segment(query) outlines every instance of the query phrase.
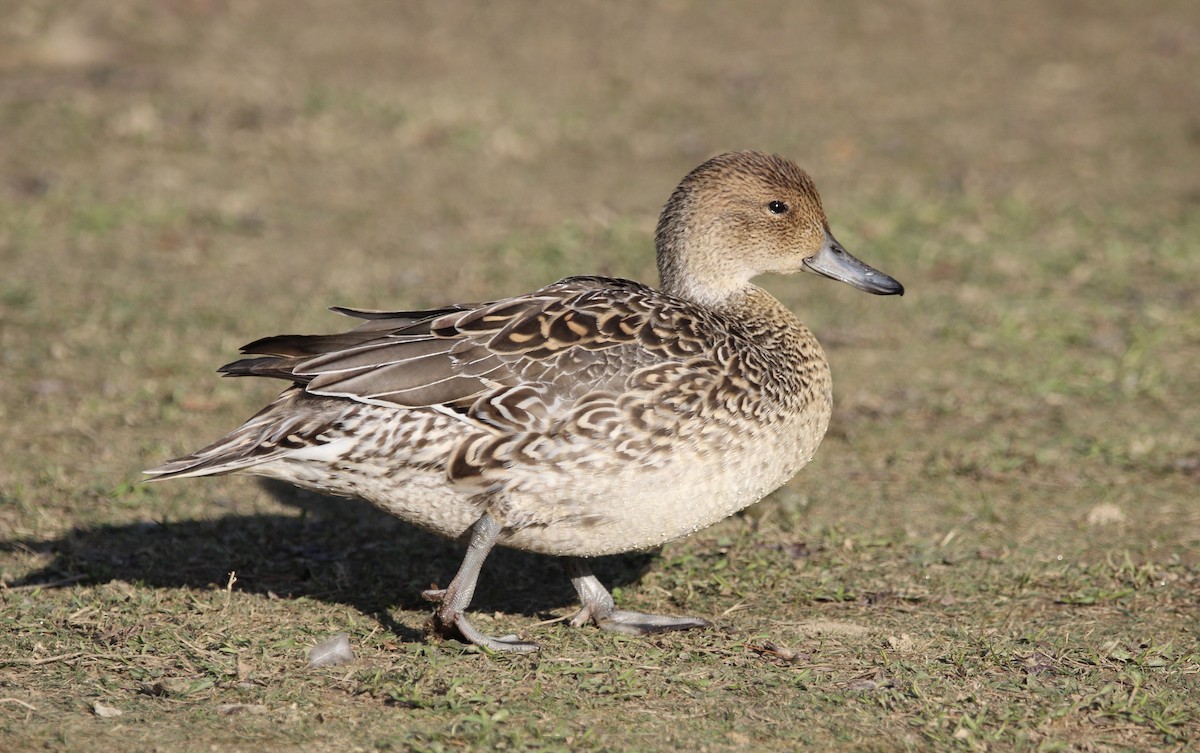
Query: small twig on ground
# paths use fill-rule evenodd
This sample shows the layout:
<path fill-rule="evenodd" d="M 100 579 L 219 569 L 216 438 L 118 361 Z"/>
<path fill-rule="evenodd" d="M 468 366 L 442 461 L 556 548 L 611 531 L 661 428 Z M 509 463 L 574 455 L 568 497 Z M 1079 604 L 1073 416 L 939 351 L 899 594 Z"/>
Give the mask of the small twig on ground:
<path fill-rule="evenodd" d="M 751 604 L 743 600 L 724 610 L 721 616 L 725 617 L 737 612 L 747 610 L 752 608 Z"/>
<path fill-rule="evenodd" d="M 84 574 L 78 574 L 51 581 L 25 584 L 13 586 L 3 582 L 2 588 L 6 591 L 17 591 L 32 590 L 44 588 L 53 588 L 78 582 L 87 578 L 88 576 Z"/>
<path fill-rule="evenodd" d="M 0 666 L 39 666 L 59 662 L 67 662 L 79 659 L 105 659 L 126 661 L 130 659 L 130 655 L 114 654 L 90 654 L 86 652 L 73 652 L 75 653 L 64 654 L 36 659 L 0 659 Z"/>
<path fill-rule="evenodd" d="M 233 587 L 237 583 L 236 571 L 230 571 L 226 587 L 226 593 L 222 609 L 227 608 L 231 600 Z"/>
<path fill-rule="evenodd" d="M 559 617 L 551 618 L 534 623 L 529 627 L 539 627 L 558 623 L 567 621 L 571 617 L 567 616 L 561 616 Z"/>
<path fill-rule="evenodd" d="M 37 711 L 37 708 L 31 704 L 19 699 L 10 697 L 0 698 L 0 704 L 9 703 L 20 705 L 31 711 Z"/>
<path fill-rule="evenodd" d="M 82 657 L 85 652 L 73 652 L 75 653 L 57 655 L 38 659 L 12 659 L 1 662 L 3 664 L 37 666 L 63 661 L 68 661 Z"/>

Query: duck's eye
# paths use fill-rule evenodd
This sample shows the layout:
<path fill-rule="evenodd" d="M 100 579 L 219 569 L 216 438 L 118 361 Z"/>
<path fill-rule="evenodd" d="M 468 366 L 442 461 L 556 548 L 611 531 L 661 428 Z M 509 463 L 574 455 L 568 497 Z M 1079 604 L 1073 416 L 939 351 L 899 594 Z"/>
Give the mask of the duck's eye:
<path fill-rule="evenodd" d="M 785 203 L 777 200 L 775 201 L 771 201 L 767 206 L 770 212 L 774 214 L 785 214 L 788 210 L 788 205 Z"/>

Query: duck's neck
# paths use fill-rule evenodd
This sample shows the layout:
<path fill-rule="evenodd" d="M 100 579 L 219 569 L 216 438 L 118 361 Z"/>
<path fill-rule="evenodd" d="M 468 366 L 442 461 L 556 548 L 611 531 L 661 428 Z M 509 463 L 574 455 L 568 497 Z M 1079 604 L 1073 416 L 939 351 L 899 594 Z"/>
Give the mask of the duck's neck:
<path fill-rule="evenodd" d="M 807 329 L 788 308 L 768 292 L 752 284 L 746 284 L 742 290 L 731 296 L 715 309 L 723 317 L 738 324 L 738 328 L 755 340 L 782 343 L 798 338 L 812 337 Z"/>
<path fill-rule="evenodd" d="M 724 280 L 717 284 L 707 283 L 686 277 L 678 279 L 663 275 L 660 270 L 661 290 L 673 296 L 690 301 L 710 310 L 721 311 L 731 306 L 736 306 L 737 301 L 757 288 L 744 281 L 739 284 L 724 284 Z"/>
<path fill-rule="evenodd" d="M 736 251 L 715 250 L 706 254 L 686 254 L 678 252 L 680 247 L 695 240 L 678 237 L 664 240 L 660 237 L 657 258 L 661 291 L 688 300 L 710 309 L 719 310 L 741 297 L 758 288 L 750 284 L 748 271 L 735 268 L 730 260 L 736 258 Z"/>
<path fill-rule="evenodd" d="M 750 282 L 748 272 L 732 268 L 732 264 L 723 264 L 722 260 L 736 258 L 735 252 L 702 254 L 683 254 L 676 251 L 676 245 L 695 241 L 677 236 L 664 238 L 660 232 L 657 258 L 660 277 L 660 287 L 663 292 L 699 305 L 739 325 L 740 329 L 757 339 L 777 340 L 805 328 L 791 311 L 766 291 Z"/>
<path fill-rule="evenodd" d="M 710 223 L 696 221 L 694 206 L 685 182 L 676 190 L 664 208 L 656 228 L 655 239 L 661 291 L 688 300 L 710 309 L 719 309 L 749 288 L 750 271 L 744 265 L 736 263 L 740 256 L 737 249 L 729 248 L 712 230 Z"/>

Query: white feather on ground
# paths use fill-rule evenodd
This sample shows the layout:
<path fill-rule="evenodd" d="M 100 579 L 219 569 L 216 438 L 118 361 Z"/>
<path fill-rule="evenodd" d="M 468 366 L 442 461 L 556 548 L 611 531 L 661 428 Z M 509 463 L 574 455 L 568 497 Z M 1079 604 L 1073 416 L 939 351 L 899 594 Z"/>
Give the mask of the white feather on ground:
<path fill-rule="evenodd" d="M 336 666 L 354 661 L 354 656 L 346 633 L 338 633 L 314 647 L 309 653 L 309 667 L 313 668 L 325 666 Z"/>

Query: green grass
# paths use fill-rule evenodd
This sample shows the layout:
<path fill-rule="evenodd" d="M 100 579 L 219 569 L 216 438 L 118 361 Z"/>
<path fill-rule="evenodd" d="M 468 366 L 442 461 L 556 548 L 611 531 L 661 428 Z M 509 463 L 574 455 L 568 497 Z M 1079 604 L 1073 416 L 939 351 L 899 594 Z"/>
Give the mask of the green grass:
<path fill-rule="evenodd" d="M 1195 641 L 1172 630 L 1193 606 L 1197 572 L 1178 563 L 1141 563 L 1130 553 L 1100 561 L 1020 561 L 1006 552 L 961 552 L 955 547 L 877 540 L 860 543 L 833 528 L 795 537 L 737 520 L 679 546 L 619 595 L 630 606 L 717 614 L 716 630 L 644 641 L 555 625 L 533 630 L 547 650 L 538 657 L 488 656 L 450 642 L 421 641 L 419 608 L 410 600 L 398 626 L 384 630 L 370 608 L 387 603 L 386 588 L 403 584 L 403 573 L 376 573 L 369 558 L 334 547 L 358 540 L 375 550 L 436 546 L 436 565 L 453 566 L 452 549 L 398 535 L 382 546 L 368 536 L 387 521 L 367 521 L 337 539 L 316 529 L 293 541 L 287 521 L 250 518 L 242 523 L 176 524 L 174 532 L 105 531 L 72 546 L 76 569 L 100 568 L 97 546 L 142 542 L 144 563 L 117 565 L 94 585 L 72 585 L 70 597 L 46 602 L 48 590 L 24 589 L 6 592 L 5 629 L 21 635 L 12 647 L 23 659 L 5 661 L 10 678 L 37 674 L 39 691 L 23 696 L 42 715 L 65 715 L 64 741 L 70 748 L 106 731 L 117 720 L 87 718 L 95 702 L 121 709 L 122 732 L 150 743 L 166 717 L 172 725 L 204 730 L 218 745 L 308 743 L 321 747 L 348 738 L 379 747 L 430 749 L 501 745 L 525 749 L 608 750 L 615 738 L 633 746 L 677 745 L 726 749 L 766 744 L 849 745 L 871 728 L 900 748 L 1002 746 L 1034 750 L 1181 744 L 1194 734 Z M 524 600 L 502 601 L 499 616 L 481 616 L 485 629 L 526 629 L 537 616 L 566 614 L 562 588 L 549 603 L 533 591 L 547 571 L 535 558 L 511 555 L 494 563 Z M 247 590 L 191 579 L 171 584 L 146 546 L 158 539 L 173 554 L 240 563 Z M 340 629 L 350 633 L 359 660 L 352 666 L 309 671 L 303 666 L 307 648 Z M 349 594 L 381 602 L 356 607 L 340 603 Z M 144 569 L 152 582 L 131 583 L 120 577 Z M 302 591 L 280 599 L 270 586 Z M 486 599 L 511 599 L 508 588 Z M 51 689 L 71 687 L 67 698 Z"/>
<path fill-rule="evenodd" d="M 262 7 L 124 2 L 89 11 L 53 1 L 0 12 L 0 449 L 0 750 L 508 750 L 1185 751 L 1200 743 L 1200 501 L 1200 255 L 1194 82 L 1198 46 L 1187 2 L 1074 9 L 1024 0 L 992 7 L 929 6 L 667 5 L 632 12 L 594 3 L 507 10 L 453 5 Z M 273 397 L 275 385 L 217 379 L 212 371 L 252 338 L 284 331 L 330 331 L 344 324 L 325 305 L 410 308 L 517 293 L 569 274 L 598 273 L 652 280 L 654 216 L 680 176 L 707 156 L 731 147 L 783 151 L 813 172 L 840 242 L 907 285 L 904 299 L 879 299 L 811 277 L 762 281 L 817 331 L 834 365 L 834 423 L 814 463 L 763 503 L 660 552 L 604 560 L 599 573 L 625 607 L 708 617 L 713 629 L 640 640 L 566 626 L 573 591 L 555 560 L 501 550 L 486 565 L 473 619 L 487 633 L 524 632 L 546 648 L 539 656 L 495 656 L 424 635 L 428 609 L 418 592 L 451 576 L 463 551 L 365 506 L 237 479 L 141 485 L 139 471 L 221 435 Z M 307 650 L 336 632 L 349 633 L 355 663 L 309 670 Z"/>

